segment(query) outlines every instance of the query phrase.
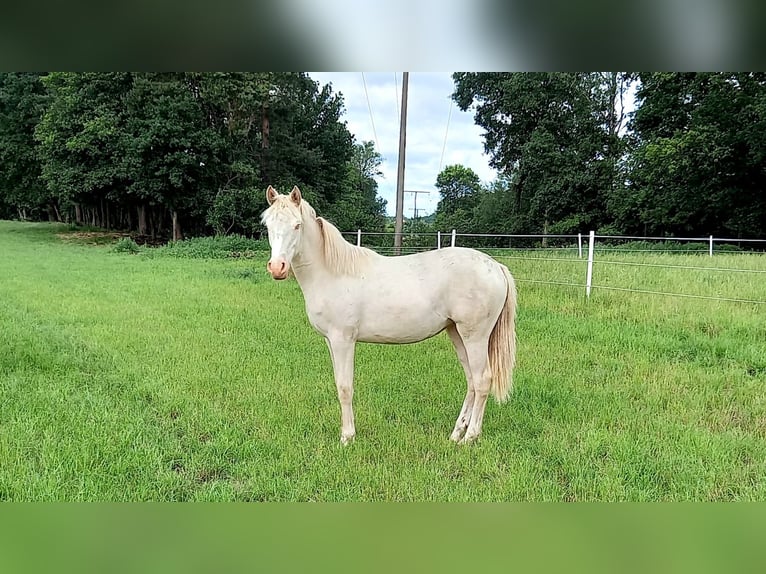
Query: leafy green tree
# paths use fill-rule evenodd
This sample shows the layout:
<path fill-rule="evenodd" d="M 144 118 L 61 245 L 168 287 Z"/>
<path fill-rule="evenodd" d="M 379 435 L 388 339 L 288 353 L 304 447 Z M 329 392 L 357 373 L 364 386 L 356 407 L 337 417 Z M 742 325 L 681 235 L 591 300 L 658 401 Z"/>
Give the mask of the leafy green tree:
<path fill-rule="evenodd" d="M 604 78 L 598 74 L 550 73 L 456 73 L 454 99 L 463 111 L 475 105 L 475 122 L 485 130 L 485 149 L 491 157 L 490 163 L 513 184 L 513 207 L 518 214 L 524 205 L 531 231 L 571 232 L 587 226 L 596 226 L 605 220 L 605 191 L 611 187 L 612 171 L 605 166 L 604 158 L 608 156 L 609 142 L 607 98 L 602 97 Z"/>
<path fill-rule="evenodd" d="M 498 233 L 516 233 L 520 234 L 527 233 L 530 228 L 528 217 L 529 210 L 526 204 L 517 205 L 516 191 L 516 185 L 512 178 L 501 176 L 487 186 L 485 192 L 480 195 L 478 204 L 474 210 L 473 225 L 472 229 L 476 232 L 497 234 Z"/>
<path fill-rule="evenodd" d="M 215 155 L 216 160 L 207 165 L 208 173 L 212 176 L 214 193 L 207 211 L 207 222 L 219 234 L 234 232 L 250 234 L 255 233 L 260 229 L 259 215 L 265 206 L 263 188 L 268 183 L 264 160 L 269 148 L 270 123 L 269 116 L 270 105 L 275 95 L 273 88 L 277 75 L 273 73 L 240 73 L 222 72 L 218 73 L 197 74 L 200 94 L 210 127 L 217 134 L 218 142 Z"/>
<path fill-rule="evenodd" d="M 140 204 L 155 202 L 167 208 L 171 218 L 172 238 L 176 240 L 182 237 L 181 219 L 185 216 L 201 223 L 204 219 L 208 198 L 209 180 L 206 167 L 212 163 L 217 142 L 215 132 L 209 128 L 201 105 L 195 96 L 196 82 L 184 74 L 137 74 L 134 79 L 133 86 L 125 97 L 123 146 L 125 161 L 125 176 L 130 183 L 127 187 L 128 196 L 136 197 Z"/>
<path fill-rule="evenodd" d="M 361 229 L 367 231 L 382 231 L 385 224 L 385 214 L 386 202 L 377 194 L 378 186 L 375 178 L 382 175 L 379 168 L 383 160 L 382 156 L 374 149 L 373 142 L 366 141 L 360 144 L 355 144 L 352 158 L 348 163 L 345 183 L 339 198 L 328 209 L 327 215 L 336 225 L 339 229 L 348 230 Z"/>
<path fill-rule="evenodd" d="M 321 88 L 304 73 L 227 73 L 222 74 L 203 74 L 201 80 L 202 94 L 222 143 L 217 155 L 215 193 L 208 217 L 209 223 L 219 232 L 230 230 L 251 232 L 260 227 L 257 216 L 265 207 L 263 188 L 270 184 L 280 189 L 287 189 L 299 185 L 307 198 L 323 213 L 345 213 L 332 205 L 343 203 L 353 212 L 345 219 L 349 222 L 362 220 L 352 211 L 361 207 L 348 198 L 349 171 L 355 163 L 353 139 L 340 117 L 344 109 L 341 94 L 333 94 L 328 85 Z M 373 216 L 377 208 L 370 202 L 363 204 Z"/>
<path fill-rule="evenodd" d="M 108 227 L 110 219 L 108 215 L 109 201 L 114 198 L 115 191 L 126 187 L 121 134 L 123 118 L 123 101 L 133 82 L 132 73 L 80 73 L 56 72 L 41 78 L 51 97 L 50 103 L 36 128 L 35 134 L 40 144 L 41 173 L 48 189 L 63 205 L 74 206 L 76 222 Z"/>
<path fill-rule="evenodd" d="M 42 207 L 49 207 L 53 215 L 92 225 L 136 230 L 140 233 L 179 239 L 183 233 L 228 232 L 256 234 L 261 231 L 259 216 L 265 205 L 263 190 L 268 183 L 285 190 L 297 184 L 321 212 L 332 214 L 345 227 L 381 228 L 385 205 L 376 192 L 381 158 L 369 143 L 356 145 L 342 118 L 343 98 L 328 86 L 321 87 L 304 73 L 82 73 L 56 72 L 41 77 L 31 74 L 0 74 L 0 214 L 40 217 Z"/>
<path fill-rule="evenodd" d="M 60 219 L 57 203 L 47 190 L 41 178 L 34 131 L 48 101 L 47 93 L 38 73 L 0 73 L 0 203 L 5 204 L 9 216 L 14 210 L 21 219 L 38 216 L 43 210 L 51 220 Z"/>
<path fill-rule="evenodd" d="M 435 223 L 436 228 L 443 231 L 453 229 L 464 231 L 471 230 L 473 226 L 473 212 L 478 203 L 481 190 L 481 183 L 478 175 L 470 168 L 460 165 L 451 165 L 446 167 L 438 174 L 435 186 L 439 190 L 440 199 L 437 205 Z"/>
<path fill-rule="evenodd" d="M 621 198 L 625 197 L 627 186 L 627 170 L 629 155 L 629 146 L 628 127 L 629 115 L 625 110 L 633 103 L 629 101 L 629 90 L 636 84 L 637 72 L 609 72 L 599 74 L 601 80 L 594 94 L 597 101 L 596 107 L 600 123 L 606 131 L 606 142 L 603 158 L 599 163 L 604 183 L 603 195 L 605 203 L 605 217 L 601 222 L 600 231 L 609 234 L 618 234 L 623 231 L 614 223 L 617 218 L 615 210 L 619 210 Z"/>
<path fill-rule="evenodd" d="M 636 94 L 638 106 L 632 123 L 635 145 L 630 162 L 630 188 L 619 203 L 620 222 L 626 229 L 645 234 L 707 234 L 762 237 L 766 232 L 766 173 L 764 159 L 764 129 L 766 125 L 766 75 L 749 73 L 653 73 L 640 75 L 641 84 Z"/>
<path fill-rule="evenodd" d="M 328 84 L 321 88 L 306 73 L 294 74 L 281 74 L 275 79 L 269 111 L 270 130 L 268 152 L 263 158 L 265 176 L 262 183 L 275 182 L 284 187 L 298 185 L 312 191 L 317 208 L 323 210 L 340 198 L 346 181 L 348 164 L 353 158 L 353 137 L 340 119 L 343 109 L 343 97 L 339 94 L 334 94 Z"/>

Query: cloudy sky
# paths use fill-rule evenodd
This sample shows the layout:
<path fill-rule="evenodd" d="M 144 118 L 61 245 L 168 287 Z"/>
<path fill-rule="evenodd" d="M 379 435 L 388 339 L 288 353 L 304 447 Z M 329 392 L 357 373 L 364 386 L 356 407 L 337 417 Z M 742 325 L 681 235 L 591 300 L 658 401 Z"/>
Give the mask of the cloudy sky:
<path fill-rule="evenodd" d="M 437 175 L 444 166 L 458 163 L 473 169 L 484 183 L 496 179 L 496 173 L 489 165 L 489 158 L 483 151 L 483 130 L 474 124 L 472 112 L 461 112 L 450 100 L 454 85 L 449 73 L 409 73 L 405 175 L 405 190 L 424 190 L 432 193 L 418 195 L 417 206 L 421 216 L 434 212 L 438 201 L 438 193 L 434 186 Z M 379 193 L 387 202 L 387 211 L 392 216 L 395 211 L 395 200 L 402 79 L 402 72 L 374 73 L 324 73 L 309 73 L 320 84 L 332 83 L 333 91 L 343 93 L 346 111 L 343 118 L 358 141 L 373 141 L 384 159 L 381 169 L 384 175 L 378 179 Z M 405 194 L 404 208 L 405 216 L 412 217 L 414 194 Z"/>

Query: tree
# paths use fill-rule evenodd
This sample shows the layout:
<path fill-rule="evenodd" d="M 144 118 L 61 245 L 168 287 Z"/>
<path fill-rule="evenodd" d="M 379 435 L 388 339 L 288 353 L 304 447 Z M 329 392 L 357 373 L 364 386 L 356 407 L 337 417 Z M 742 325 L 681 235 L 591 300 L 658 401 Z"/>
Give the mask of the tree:
<path fill-rule="evenodd" d="M 0 203 L 4 203 L 10 211 L 12 208 L 21 219 L 37 216 L 43 209 L 51 220 L 60 219 L 57 203 L 46 188 L 41 178 L 34 131 L 47 104 L 48 98 L 39 73 L 0 73 Z"/>
<path fill-rule="evenodd" d="M 132 87 L 133 75 L 128 73 L 75 73 L 61 72 L 48 74 L 42 80 L 50 95 L 50 102 L 35 131 L 39 146 L 42 177 L 52 195 L 65 207 L 74 207 L 76 222 L 106 227 L 110 226 L 109 203 L 114 191 L 126 187 L 121 132 L 124 118 L 123 103 L 125 95 Z"/>
<path fill-rule="evenodd" d="M 127 187 L 128 196 L 135 197 L 139 204 L 139 231 L 145 233 L 141 223 L 141 211 L 146 203 L 158 203 L 167 209 L 171 218 L 172 240 L 182 239 L 181 219 L 184 215 L 201 223 L 206 213 L 205 207 L 208 203 L 209 178 L 206 174 L 208 165 L 212 164 L 217 141 L 215 133 L 209 128 L 201 106 L 195 95 L 195 78 L 180 74 L 152 74 L 136 74 L 132 87 L 125 97 L 123 141 L 125 176 L 130 183 Z"/>
<path fill-rule="evenodd" d="M 270 127 L 270 104 L 275 95 L 273 88 L 277 75 L 273 73 L 220 73 L 197 74 L 201 98 L 208 118 L 209 126 L 217 135 L 219 144 L 216 150 L 216 160 L 207 165 L 207 169 L 213 179 L 214 192 L 206 216 L 208 224 L 219 234 L 234 232 L 253 234 L 260 230 L 260 214 L 265 206 L 263 191 L 268 179 L 264 160 L 268 152 Z"/>
<path fill-rule="evenodd" d="M 439 192 L 440 199 L 437 205 L 435 223 L 436 229 L 447 230 L 453 229 L 466 230 L 472 229 L 473 211 L 477 205 L 481 191 L 481 183 L 478 175 L 470 168 L 460 165 L 451 165 L 446 167 L 439 173 L 435 184 Z"/>
<path fill-rule="evenodd" d="M 379 168 L 383 160 L 382 156 L 375 150 L 373 142 L 368 141 L 360 144 L 355 144 L 352 157 L 347 166 L 346 179 L 339 198 L 328 208 L 327 217 L 333 221 L 339 229 L 346 230 L 363 229 L 367 231 L 383 231 L 385 224 L 385 212 L 386 202 L 377 193 L 378 185 L 375 178 L 382 175 Z"/>
<path fill-rule="evenodd" d="M 202 74 L 201 86 L 212 124 L 218 131 L 222 144 L 217 156 L 215 193 L 208 217 L 209 223 L 220 232 L 231 230 L 250 232 L 260 228 L 259 213 L 266 207 L 262 189 L 268 184 L 287 189 L 295 185 L 301 187 L 305 197 L 322 212 L 330 213 L 334 204 L 346 201 L 348 170 L 353 161 L 354 151 L 353 138 L 340 118 L 343 111 L 343 100 L 341 94 L 333 94 L 329 85 L 321 88 L 304 73 L 259 73 L 231 74 Z M 367 202 L 367 206 L 374 211 L 374 204 Z"/>
<path fill-rule="evenodd" d="M 463 111 L 475 105 L 475 122 L 485 130 L 485 149 L 491 158 L 490 162 L 508 181 L 513 182 L 514 210 L 520 214 L 523 205 L 532 231 L 548 231 L 571 232 L 589 226 L 597 226 L 606 220 L 604 193 L 611 188 L 612 171 L 605 160 L 610 154 L 608 98 L 604 98 L 604 77 L 598 74 L 548 73 L 456 73 L 453 98 Z"/>
<path fill-rule="evenodd" d="M 0 216 L 15 210 L 19 216 L 39 217 L 42 204 L 78 223 L 135 230 L 142 234 L 180 239 L 182 226 L 187 233 L 260 233 L 259 213 L 266 207 L 263 190 L 268 183 L 284 189 L 299 184 L 308 200 L 346 224 L 369 228 L 381 227 L 385 204 L 377 195 L 376 178 L 381 159 L 369 143 L 357 145 L 341 118 L 344 100 L 328 86 L 321 87 L 304 73 L 82 73 L 58 72 L 39 77 L 31 74 L 0 74 Z"/>
<path fill-rule="evenodd" d="M 634 148 L 630 163 L 630 191 L 620 204 L 622 225 L 637 232 L 656 234 L 710 234 L 761 237 L 766 231 L 766 197 L 763 191 L 766 181 L 763 131 L 766 126 L 766 75 L 749 73 L 654 73 L 640 75 L 641 86 L 636 92 L 638 105 L 633 122 Z"/>
<path fill-rule="evenodd" d="M 270 129 L 268 153 L 263 159 L 268 177 L 262 182 L 271 181 L 285 187 L 297 185 L 307 189 L 307 197 L 321 212 L 340 198 L 347 174 L 347 167 L 353 156 L 353 137 L 340 119 L 343 109 L 343 97 L 339 94 L 334 94 L 328 84 L 321 88 L 307 74 L 280 74 L 275 81 L 269 110 L 270 118 Z"/>
<path fill-rule="evenodd" d="M 486 233 L 504 233 L 521 234 L 526 233 L 531 226 L 528 220 L 528 206 L 524 203 L 517 205 L 515 194 L 516 185 L 512 178 L 502 175 L 492 182 L 480 196 L 474 212 L 472 228 L 475 232 Z"/>

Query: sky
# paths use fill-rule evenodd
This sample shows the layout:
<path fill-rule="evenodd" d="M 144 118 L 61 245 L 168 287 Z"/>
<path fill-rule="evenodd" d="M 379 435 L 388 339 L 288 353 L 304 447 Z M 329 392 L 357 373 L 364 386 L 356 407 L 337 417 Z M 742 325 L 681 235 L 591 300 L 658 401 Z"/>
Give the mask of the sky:
<path fill-rule="evenodd" d="M 438 173 L 447 165 L 460 164 L 473 169 L 485 184 L 497 178 L 497 172 L 489 166 L 489 156 L 484 153 L 483 130 L 474 124 L 472 111 L 463 112 L 450 100 L 454 85 L 450 73 L 411 73 L 409 75 L 404 190 L 430 191 L 430 194 L 417 194 L 418 215 L 423 216 L 434 212 L 439 199 L 435 184 Z M 380 168 L 384 175 L 378 179 L 378 194 L 387 201 L 387 213 L 394 216 L 397 171 L 402 80 L 402 72 L 375 73 L 347 72 L 312 73 L 310 76 L 321 84 L 331 84 L 334 92 L 343 94 L 346 112 L 341 119 L 359 142 L 371 140 L 384 159 Z M 414 194 L 405 193 L 404 217 L 413 217 Z"/>

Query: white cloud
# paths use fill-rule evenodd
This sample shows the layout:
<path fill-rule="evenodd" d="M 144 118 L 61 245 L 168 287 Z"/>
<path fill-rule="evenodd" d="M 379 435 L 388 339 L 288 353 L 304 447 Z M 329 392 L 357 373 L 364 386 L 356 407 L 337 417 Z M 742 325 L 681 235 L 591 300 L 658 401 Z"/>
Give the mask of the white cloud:
<path fill-rule="evenodd" d="M 462 112 L 453 103 L 450 117 L 450 97 L 454 88 L 450 73 L 410 73 L 409 77 L 405 179 L 405 190 L 429 190 L 431 194 L 418 196 L 418 210 L 425 209 L 421 215 L 433 212 L 438 202 L 438 194 L 434 186 L 437 175 L 444 166 L 457 163 L 471 167 L 485 183 L 495 179 L 497 173 L 489 165 L 489 157 L 483 153 L 483 130 L 474 124 L 472 112 Z M 384 177 L 378 180 L 380 195 L 387 200 L 387 212 L 393 216 L 395 209 L 395 197 L 398 154 L 402 73 L 364 73 L 364 82 L 362 73 L 313 73 L 309 75 L 321 84 L 331 83 L 334 91 L 343 93 L 346 111 L 343 118 L 358 141 L 376 141 L 376 148 L 385 159 L 381 167 Z M 404 205 L 405 215 L 412 216 L 413 194 L 406 194 Z M 364 87 L 365 81 L 375 130 L 373 128 Z"/>

